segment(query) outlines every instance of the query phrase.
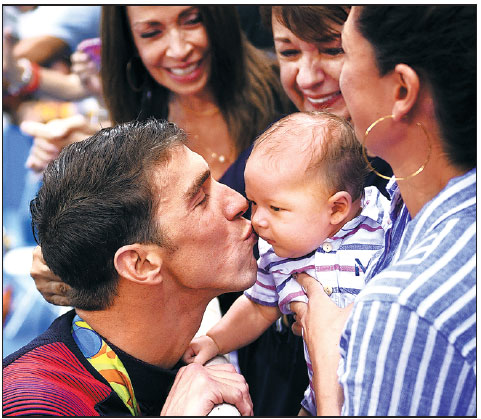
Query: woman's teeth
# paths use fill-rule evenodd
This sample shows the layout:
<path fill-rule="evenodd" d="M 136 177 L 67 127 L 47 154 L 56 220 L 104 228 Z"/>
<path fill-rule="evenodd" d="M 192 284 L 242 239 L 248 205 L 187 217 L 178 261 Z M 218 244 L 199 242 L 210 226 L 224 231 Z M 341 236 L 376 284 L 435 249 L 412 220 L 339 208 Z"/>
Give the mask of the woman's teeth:
<path fill-rule="evenodd" d="M 183 76 L 188 74 L 195 70 L 198 67 L 199 63 L 197 62 L 183 68 L 170 68 L 170 71 L 175 75 L 179 76 Z"/>
<path fill-rule="evenodd" d="M 333 94 L 325 97 L 323 98 L 316 99 L 308 97 L 307 98 L 311 103 L 316 104 L 320 104 L 328 102 L 330 100 L 339 94 L 339 92 L 337 92 Z"/>

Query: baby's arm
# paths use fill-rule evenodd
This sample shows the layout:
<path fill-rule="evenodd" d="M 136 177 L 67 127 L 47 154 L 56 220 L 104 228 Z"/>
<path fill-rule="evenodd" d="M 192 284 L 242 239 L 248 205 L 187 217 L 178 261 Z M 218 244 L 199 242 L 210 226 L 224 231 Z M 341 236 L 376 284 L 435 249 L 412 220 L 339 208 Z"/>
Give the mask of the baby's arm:
<path fill-rule="evenodd" d="M 277 306 L 266 306 L 255 303 L 249 299 L 245 295 L 241 295 L 234 303 L 228 311 L 219 322 L 208 331 L 206 336 L 202 336 L 193 339 L 189 347 L 184 354 L 183 358 L 185 362 L 190 363 L 195 362 L 203 364 L 218 354 L 225 354 L 248 344 L 257 338 L 273 323 L 281 316 L 281 312 Z"/>

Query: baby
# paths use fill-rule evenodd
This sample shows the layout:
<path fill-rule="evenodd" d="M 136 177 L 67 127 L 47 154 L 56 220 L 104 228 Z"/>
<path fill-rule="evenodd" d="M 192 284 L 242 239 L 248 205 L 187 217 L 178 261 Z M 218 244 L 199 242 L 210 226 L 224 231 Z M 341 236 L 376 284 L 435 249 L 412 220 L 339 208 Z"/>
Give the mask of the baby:
<path fill-rule="evenodd" d="M 253 226 L 259 237 L 258 277 L 255 284 L 239 297 L 221 320 L 203 336 L 194 339 L 184 355 L 184 361 L 203 363 L 220 353 L 224 354 L 246 345 L 257 338 L 283 314 L 292 313 L 290 303 L 294 301 L 308 302 L 304 291 L 294 278 L 296 273 L 305 272 L 317 279 L 324 286 L 324 290 L 338 306 L 344 307 L 353 301 L 364 285 L 364 275 L 371 260 L 382 250 L 384 243 L 383 220 L 388 216 L 389 202 L 375 187 L 363 188 L 367 169 L 361 154 L 361 149 L 350 125 L 343 119 L 326 112 L 292 114 L 278 121 L 256 140 L 245 170 L 246 195 L 251 205 Z M 312 415 L 316 415 L 315 395 L 312 389 L 312 370 L 306 345 L 304 346 L 310 382 L 301 405 Z"/>

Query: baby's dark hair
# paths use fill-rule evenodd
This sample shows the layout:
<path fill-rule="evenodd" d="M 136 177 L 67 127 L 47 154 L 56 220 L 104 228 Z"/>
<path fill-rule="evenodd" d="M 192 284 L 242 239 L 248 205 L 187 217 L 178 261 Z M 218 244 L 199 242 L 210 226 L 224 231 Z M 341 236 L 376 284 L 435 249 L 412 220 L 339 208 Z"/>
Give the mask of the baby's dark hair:
<path fill-rule="evenodd" d="M 273 164 L 279 169 L 296 156 L 306 157 L 305 175 L 317 177 L 323 187 L 331 194 L 341 191 L 346 191 L 350 194 L 353 201 L 362 198 L 365 180 L 369 170 L 363 158 L 360 144 L 350 123 L 343 118 L 324 111 L 300 112 L 292 114 L 276 122 L 257 139 L 251 155 L 260 154 L 265 156 L 269 162 Z"/>

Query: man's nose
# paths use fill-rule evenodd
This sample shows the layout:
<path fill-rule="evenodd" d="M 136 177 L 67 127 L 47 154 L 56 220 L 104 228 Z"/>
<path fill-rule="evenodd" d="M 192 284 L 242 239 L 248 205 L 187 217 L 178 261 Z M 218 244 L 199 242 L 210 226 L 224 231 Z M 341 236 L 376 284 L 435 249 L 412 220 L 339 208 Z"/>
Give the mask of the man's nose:
<path fill-rule="evenodd" d="M 221 185 L 223 189 L 224 199 L 224 216 L 229 220 L 233 220 L 242 217 L 249 207 L 248 202 L 243 196 L 234 190 L 225 185 Z"/>

